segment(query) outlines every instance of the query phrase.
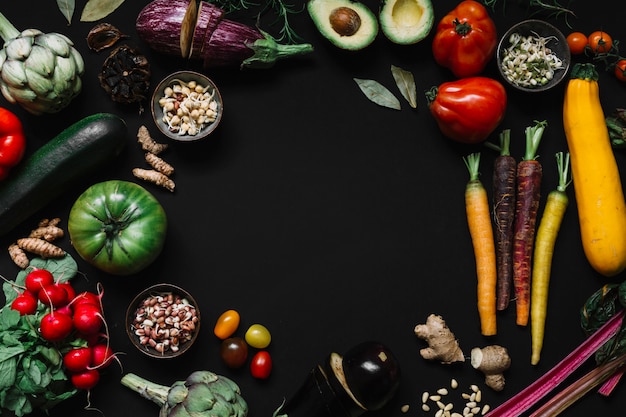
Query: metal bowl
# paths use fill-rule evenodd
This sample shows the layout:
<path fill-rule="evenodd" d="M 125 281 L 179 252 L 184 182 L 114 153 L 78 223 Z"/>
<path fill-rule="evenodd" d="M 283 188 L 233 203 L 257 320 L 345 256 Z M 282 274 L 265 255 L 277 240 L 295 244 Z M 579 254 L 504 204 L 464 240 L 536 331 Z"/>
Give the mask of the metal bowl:
<path fill-rule="evenodd" d="M 172 284 L 161 283 L 152 286 L 142 291 L 134 297 L 128 307 L 126 315 L 126 331 L 133 345 L 144 354 L 153 358 L 165 359 L 178 357 L 188 350 L 196 341 L 200 328 L 200 311 L 194 297 L 184 289 Z"/>
<path fill-rule="evenodd" d="M 522 21 L 512 26 L 501 38 L 498 45 L 496 54 L 499 72 L 506 83 L 515 89 L 526 92 L 542 92 L 555 87 L 563 81 L 568 73 L 571 61 L 571 53 L 566 38 L 561 31 L 554 26 L 542 20 L 531 19 Z M 513 46 L 513 39 L 520 36 L 524 38 L 531 36 L 535 41 L 541 39 L 545 41 L 545 46 L 550 49 L 552 55 L 560 61 L 561 67 L 553 70 L 553 75 L 547 79 L 531 85 L 520 73 L 526 74 L 523 65 L 530 66 L 537 64 L 529 62 L 527 57 L 531 55 L 515 54 L 508 52 Z M 537 62 L 545 61 L 541 56 Z M 539 76 L 530 78 L 539 80 Z M 519 59 L 512 59 L 515 55 Z"/>
<path fill-rule="evenodd" d="M 223 103 L 221 95 L 215 83 L 206 75 L 192 71 L 179 71 L 166 76 L 156 87 L 151 98 L 151 109 L 154 122 L 160 131 L 170 139 L 186 142 L 199 140 L 207 137 L 219 126 L 223 113 Z M 195 85 L 207 94 L 199 100 L 185 100 L 188 96 L 187 91 L 195 91 Z M 169 102 L 173 109 L 164 108 L 164 102 Z M 200 123 L 200 117 L 205 117 L 204 123 Z M 185 117 L 190 118 L 185 122 Z M 186 123 L 189 128 L 184 128 Z"/>

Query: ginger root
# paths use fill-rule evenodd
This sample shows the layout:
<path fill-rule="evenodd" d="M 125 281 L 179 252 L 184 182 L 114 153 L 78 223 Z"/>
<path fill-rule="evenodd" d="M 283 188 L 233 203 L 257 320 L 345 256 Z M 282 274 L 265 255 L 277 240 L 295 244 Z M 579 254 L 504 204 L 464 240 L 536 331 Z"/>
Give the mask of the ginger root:
<path fill-rule="evenodd" d="M 472 348 L 470 356 L 470 362 L 473 367 L 485 374 L 485 384 L 489 387 L 496 391 L 503 391 L 505 383 L 504 371 L 508 370 L 511 364 L 511 359 L 506 348 L 499 345 L 491 345 L 483 348 Z"/>
<path fill-rule="evenodd" d="M 428 343 L 428 347 L 420 350 L 420 354 L 424 359 L 433 360 L 438 360 L 444 364 L 448 364 L 456 362 L 465 362 L 465 357 L 454 334 L 450 330 L 441 316 L 432 314 L 427 319 L 426 324 L 419 324 L 415 327 L 414 332 L 417 337 L 424 340 Z"/>
<path fill-rule="evenodd" d="M 139 127 L 137 134 L 137 139 L 143 150 L 151 153 L 157 155 L 164 151 L 168 148 L 168 144 L 164 144 L 156 142 L 151 136 L 146 126 L 143 125 Z"/>

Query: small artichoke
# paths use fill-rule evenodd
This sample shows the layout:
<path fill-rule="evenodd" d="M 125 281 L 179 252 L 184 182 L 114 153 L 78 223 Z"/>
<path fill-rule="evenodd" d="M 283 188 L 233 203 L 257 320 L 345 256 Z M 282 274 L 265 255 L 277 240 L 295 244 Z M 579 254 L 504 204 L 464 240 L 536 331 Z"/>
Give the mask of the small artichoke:
<path fill-rule="evenodd" d="M 151 382 L 131 373 L 124 375 L 121 380 L 122 384 L 138 393 L 143 397 L 152 401 L 161 407 L 159 417 L 246 417 L 248 410 L 247 404 L 241 395 L 238 385 L 229 378 L 207 371 L 195 371 L 183 381 L 176 381 L 169 387 Z"/>
<path fill-rule="evenodd" d="M 5 42 L 3 47 L 0 51 L 0 92 L 10 103 L 17 103 L 30 113 L 37 115 L 45 113 L 55 113 L 66 107 L 70 102 L 81 91 L 82 85 L 81 77 L 84 73 L 84 61 L 79 52 L 73 47 L 73 43 L 67 36 L 57 33 L 45 33 L 36 29 L 29 29 L 19 32 L 0 12 L 0 36 Z"/>

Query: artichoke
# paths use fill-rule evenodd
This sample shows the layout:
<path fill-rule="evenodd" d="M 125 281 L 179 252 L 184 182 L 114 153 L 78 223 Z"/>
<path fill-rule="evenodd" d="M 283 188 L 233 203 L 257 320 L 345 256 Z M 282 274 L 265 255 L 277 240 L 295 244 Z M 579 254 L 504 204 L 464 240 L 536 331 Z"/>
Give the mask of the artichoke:
<path fill-rule="evenodd" d="M 0 12 L 0 36 L 5 42 L 3 47 L 0 51 L 0 92 L 10 103 L 17 103 L 30 113 L 37 115 L 45 113 L 55 113 L 66 107 L 75 96 L 81 91 L 82 85 L 81 77 L 84 73 L 84 61 L 79 52 L 73 47 L 73 43 L 67 36 L 57 33 L 45 33 L 36 29 L 29 29 L 19 32 Z"/>
<path fill-rule="evenodd" d="M 159 417 L 246 417 L 248 410 L 247 404 L 241 395 L 238 385 L 229 378 L 207 371 L 196 371 L 188 376 L 186 380 L 174 382 L 171 387 L 157 384 L 131 373 L 124 375 L 121 380 L 122 384 L 138 393 L 143 397 L 152 401 L 161 407 Z"/>

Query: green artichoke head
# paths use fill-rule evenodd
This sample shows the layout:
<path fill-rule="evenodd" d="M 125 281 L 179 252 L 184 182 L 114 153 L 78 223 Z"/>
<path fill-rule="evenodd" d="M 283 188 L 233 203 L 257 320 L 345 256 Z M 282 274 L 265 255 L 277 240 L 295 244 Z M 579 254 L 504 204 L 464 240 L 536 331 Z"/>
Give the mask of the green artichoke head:
<path fill-rule="evenodd" d="M 13 33 L 10 39 L 3 35 L 5 42 L 0 54 L 0 92 L 9 102 L 18 104 L 32 114 L 55 113 L 66 107 L 74 97 L 78 95 L 82 87 L 81 77 L 84 73 L 84 62 L 82 56 L 73 46 L 73 42 L 65 35 L 58 33 L 44 33 L 36 29 L 28 29 L 21 32 Z M 7 24 L 6 20 L 0 19 L 0 24 Z"/>
<path fill-rule="evenodd" d="M 188 376 L 186 380 L 174 382 L 170 388 L 146 380 L 131 373 L 125 375 L 122 379 L 122 384 L 132 389 L 161 407 L 159 417 L 246 417 L 248 412 L 248 405 L 241 395 L 240 389 L 236 383 L 228 378 L 209 371 L 196 371 Z"/>

